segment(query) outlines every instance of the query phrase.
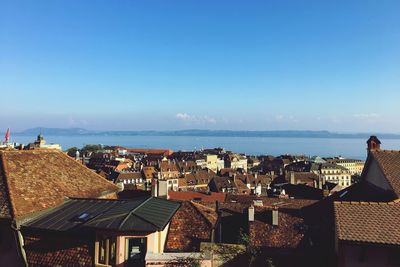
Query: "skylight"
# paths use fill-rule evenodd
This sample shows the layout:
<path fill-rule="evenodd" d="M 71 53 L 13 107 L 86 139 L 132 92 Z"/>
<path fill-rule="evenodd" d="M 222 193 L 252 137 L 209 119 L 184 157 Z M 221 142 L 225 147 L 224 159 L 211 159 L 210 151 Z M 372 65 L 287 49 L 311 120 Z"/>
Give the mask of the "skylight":
<path fill-rule="evenodd" d="M 84 212 L 80 214 L 76 216 L 75 216 L 73 220 L 76 221 L 81 222 L 85 222 L 89 220 L 90 218 L 90 214 L 88 212 Z"/>

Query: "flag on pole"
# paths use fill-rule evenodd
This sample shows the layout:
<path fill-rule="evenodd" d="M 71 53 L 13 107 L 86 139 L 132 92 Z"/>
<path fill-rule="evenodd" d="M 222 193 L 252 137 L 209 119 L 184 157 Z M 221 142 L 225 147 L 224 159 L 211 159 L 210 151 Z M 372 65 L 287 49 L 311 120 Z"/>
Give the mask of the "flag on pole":
<path fill-rule="evenodd" d="M 9 137 L 10 129 L 8 128 L 5 134 L 5 142 L 8 143 L 9 139 Z"/>

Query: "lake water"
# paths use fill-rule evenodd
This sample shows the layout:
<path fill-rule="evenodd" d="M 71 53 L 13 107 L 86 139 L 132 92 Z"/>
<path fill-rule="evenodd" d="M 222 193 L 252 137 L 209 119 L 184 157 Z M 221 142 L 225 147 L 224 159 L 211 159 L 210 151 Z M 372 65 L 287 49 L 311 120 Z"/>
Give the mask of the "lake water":
<path fill-rule="evenodd" d="M 171 149 L 175 151 L 182 150 L 187 151 L 205 148 L 223 147 L 227 150 L 243 153 L 250 155 L 262 155 L 301 154 L 310 156 L 319 155 L 325 157 L 336 156 L 341 155 L 348 158 L 366 159 L 366 139 L 348 139 L 340 138 L 336 139 L 326 138 L 294 138 L 262 137 L 199 137 L 177 136 L 111 136 L 45 136 L 47 143 L 59 143 L 64 150 L 73 146 L 82 147 L 87 144 L 120 145 L 118 146 L 137 148 L 160 148 Z M 396 150 L 400 150 L 400 139 L 382 139 L 382 148 Z M 13 136 L 11 141 L 25 144 L 33 142 L 37 136 Z"/>

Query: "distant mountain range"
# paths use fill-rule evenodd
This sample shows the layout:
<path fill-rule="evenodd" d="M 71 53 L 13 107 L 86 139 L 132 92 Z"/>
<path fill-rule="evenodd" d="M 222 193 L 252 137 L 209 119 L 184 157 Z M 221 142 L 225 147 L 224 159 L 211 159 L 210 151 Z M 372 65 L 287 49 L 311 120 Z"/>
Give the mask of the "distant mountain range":
<path fill-rule="evenodd" d="M 15 135 L 38 135 L 39 133 L 50 136 L 69 136 L 90 135 L 103 136 L 101 135 L 124 136 L 181 136 L 212 137 L 264 137 L 309 138 L 361 138 L 365 139 L 372 135 L 376 135 L 380 138 L 389 139 L 400 139 L 400 134 L 380 133 L 338 133 L 326 131 L 302 131 L 298 130 L 282 131 L 241 131 L 219 130 L 204 130 L 194 129 L 170 131 L 96 131 L 79 128 L 41 128 L 37 127 L 18 132 L 12 133 Z"/>

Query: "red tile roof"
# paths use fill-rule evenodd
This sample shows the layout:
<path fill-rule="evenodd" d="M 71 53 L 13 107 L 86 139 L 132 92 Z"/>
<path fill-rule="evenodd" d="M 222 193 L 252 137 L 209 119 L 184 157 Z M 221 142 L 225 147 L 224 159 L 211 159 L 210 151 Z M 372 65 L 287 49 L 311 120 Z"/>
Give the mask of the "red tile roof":
<path fill-rule="evenodd" d="M 213 226 L 208 218 L 200 211 L 198 207 L 193 205 L 193 203 L 185 201 L 174 215 L 170 223 L 170 226 L 165 245 L 165 251 L 169 252 L 174 251 L 184 252 L 199 251 L 201 242 L 210 242 L 212 229 Z"/>
<path fill-rule="evenodd" d="M 272 226 L 272 210 L 267 208 L 259 207 L 255 207 L 255 221 L 249 223 L 250 239 L 253 245 L 258 246 L 263 246 L 271 248 L 297 248 L 301 246 L 301 242 L 305 235 L 305 231 L 306 227 L 303 218 L 291 214 L 283 211 L 278 211 L 278 226 Z"/>
<path fill-rule="evenodd" d="M 291 205 L 286 205 L 275 198 L 275 202 L 266 200 L 263 207 L 255 206 L 255 220 L 249 224 L 249 230 L 250 240 L 253 245 L 274 248 L 298 248 L 302 246 L 302 240 L 304 239 L 307 227 L 303 218 L 299 207 L 305 205 L 299 203 L 295 206 Z M 230 216 L 226 213 L 239 214 L 243 214 L 245 217 L 245 212 L 252 203 L 243 203 L 239 202 L 233 203 L 226 202 L 220 203 L 219 207 L 225 216 Z M 272 226 L 272 207 L 278 207 L 278 226 Z M 215 209 L 215 203 L 200 203 L 204 206 L 206 206 L 213 210 Z"/>
<path fill-rule="evenodd" d="M 253 204 L 254 199 L 255 200 L 260 200 L 263 202 L 263 206 L 268 207 L 279 207 L 291 209 L 300 209 L 305 207 L 310 206 L 318 202 L 317 200 L 299 199 L 289 199 L 277 198 L 263 197 L 259 197 L 252 195 L 240 195 L 228 194 L 226 198 L 226 202 L 229 203 L 235 204 L 236 203 L 240 203 L 248 205 Z"/>
<path fill-rule="evenodd" d="M 400 151 L 379 150 L 375 150 L 370 152 L 369 157 L 373 157 L 376 161 L 383 172 L 387 180 L 393 189 L 396 195 L 400 198 Z"/>
<path fill-rule="evenodd" d="M 400 202 L 396 200 L 393 202 L 334 202 L 335 218 L 337 237 L 339 241 L 361 242 L 368 243 L 392 245 L 400 245 Z"/>
<path fill-rule="evenodd" d="M 27 262 L 29 266 L 93 266 L 93 256 L 89 242 L 75 240 L 67 237 L 57 237 L 57 238 L 30 236 L 24 236 L 26 256 Z"/>
<path fill-rule="evenodd" d="M 167 194 L 169 194 L 169 199 L 176 200 L 199 200 L 205 202 L 213 202 L 217 201 L 224 202 L 226 197 L 226 193 L 218 193 L 212 192 L 209 194 L 191 191 L 183 192 L 177 192 L 171 191 Z"/>
<path fill-rule="evenodd" d="M 177 164 L 175 162 L 163 161 L 160 164 L 160 168 L 161 172 L 165 173 L 166 172 L 179 172 L 179 168 Z"/>
<path fill-rule="evenodd" d="M 173 152 L 172 150 L 168 149 L 153 149 L 135 148 L 127 148 L 119 147 L 116 149 L 122 150 L 126 150 L 131 153 L 136 153 L 153 154 L 157 154 L 155 155 L 162 154 L 168 156 L 172 154 Z"/>
<path fill-rule="evenodd" d="M 151 180 L 157 176 L 157 172 L 155 168 L 156 167 L 150 166 L 146 166 L 145 168 L 144 166 L 142 171 L 146 179 L 147 180 Z"/>
<path fill-rule="evenodd" d="M 4 151 L 0 152 L 0 165 L 2 169 L 1 178 L 0 202 L 9 197 L 8 208 L 1 207 L 0 210 L 4 210 L 11 209 L 14 217 L 22 217 L 63 203 L 65 197 L 87 197 L 94 198 L 113 194 L 118 191 L 118 187 L 92 171 L 62 152 L 53 150 L 28 150 L 26 151 Z"/>
<path fill-rule="evenodd" d="M 195 202 L 191 202 L 191 203 L 206 219 L 210 224 L 213 228 L 216 224 L 218 219 L 218 216 L 215 210 L 215 209 L 212 208 Z"/>

